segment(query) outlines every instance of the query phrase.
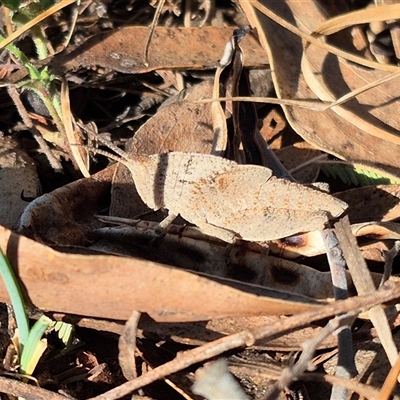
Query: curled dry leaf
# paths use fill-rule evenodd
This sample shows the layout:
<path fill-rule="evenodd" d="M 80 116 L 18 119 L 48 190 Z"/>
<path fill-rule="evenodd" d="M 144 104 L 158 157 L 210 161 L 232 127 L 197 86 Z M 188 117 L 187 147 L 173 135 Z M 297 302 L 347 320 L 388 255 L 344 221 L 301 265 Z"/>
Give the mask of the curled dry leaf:
<path fill-rule="evenodd" d="M 73 314 L 120 320 L 129 319 L 133 309 L 147 313 L 157 321 L 185 321 L 206 320 L 219 317 L 231 316 L 293 314 L 321 307 L 321 303 L 304 297 L 267 289 L 252 285 L 240 284 L 240 289 L 235 288 L 233 281 L 221 279 L 217 282 L 191 273 L 145 260 L 104 255 L 85 255 L 61 253 L 25 237 L 13 233 L 5 228 L 0 228 L 0 247 L 5 252 L 14 268 L 18 268 L 18 275 L 27 294 L 27 299 L 38 308 Z M 0 301 L 7 302 L 9 299 L 3 283 L 0 283 Z M 90 292 L 88 292 L 88 279 L 90 283 Z"/>
<path fill-rule="evenodd" d="M 69 53 L 61 54 L 53 59 L 51 66 L 55 72 L 61 74 L 81 68 L 91 68 L 97 66 L 103 67 L 124 73 L 134 74 L 147 72 L 159 69 L 196 69 L 215 68 L 226 44 L 232 34 L 233 29 L 229 27 L 217 27 L 205 26 L 201 28 L 191 27 L 156 27 L 149 48 L 148 66 L 144 65 L 143 56 L 149 33 L 149 27 L 127 26 L 117 30 L 96 35 L 90 38 L 84 43 Z M 268 60 L 262 48 L 254 37 L 249 36 L 242 42 L 247 55 L 246 60 L 246 66 L 258 67 L 268 65 Z"/>
<path fill-rule="evenodd" d="M 398 240 L 400 239 L 400 224 L 393 222 L 366 222 L 368 223 L 363 223 L 352 225 L 352 232 L 354 236 L 365 236 L 379 240 L 391 239 Z"/>
<path fill-rule="evenodd" d="M 400 169 L 400 140 L 398 135 L 399 125 L 397 116 L 397 102 L 393 100 L 400 95 L 400 86 L 396 80 L 368 91 L 347 103 L 322 112 L 288 106 L 283 106 L 287 118 L 293 129 L 307 141 L 324 150 L 341 158 L 352 160 L 363 160 Z M 332 101 L 351 90 L 372 82 L 388 73 L 374 70 L 369 70 L 343 60 L 312 43 L 304 53 L 304 45 L 300 38 L 258 11 L 254 10 L 248 2 L 244 1 L 241 4 L 253 26 L 256 27 L 262 43 L 266 49 L 272 66 L 273 78 L 278 96 L 287 99 L 319 99 Z M 294 19 L 304 34 L 310 34 L 327 19 L 327 14 L 320 3 L 309 0 L 300 2 L 288 0 L 276 2 L 258 1 L 256 7 L 264 7 L 263 12 L 268 12 L 271 17 L 278 16 L 295 28 Z M 339 47 L 344 43 L 351 43 L 351 36 L 346 37 L 341 36 Z"/>
<path fill-rule="evenodd" d="M 123 254 L 147 259 L 209 275 L 221 277 L 259 285 L 269 288 L 305 296 L 316 299 L 329 299 L 333 297 L 332 280 L 329 272 L 322 272 L 308 266 L 282 258 L 299 257 L 302 251 L 288 245 L 287 251 L 284 246 L 277 248 L 275 242 L 271 242 L 270 253 L 276 253 L 279 257 L 264 254 L 266 249 L 254 243 L 237 241 L 227 255 L 226 245 L 203 234 L 195 228 L 170 225 L 162 241 L 157 244 L 157 251 L 148 246 L 148 241 L 156 237 L 157 223 L 145 221 L 138 221 L 132 226 L 124 226 L 96 229 L 96 234 L 112 243 L 118 243 Z M 318 231 L 314 235 L 318 245 L 318 253 L 305 255 L 323 254 L 324 248 Z M 383 274 L 372 273 L 374 282 L 378 285 Z M 348 276 L 349 285 L 352 286 L 350 274 Z"/>
<path fill-rule="evenodd" d="M 98 220 L 94 218 L 95 214 L 99 213 L 106 204 L 107 200 L 107 195 L 110 189 L 110 181 L 115 168 L 111 167 L 96 174 L 89 178 L 85 178 L 78 180 L 37 198 L 28 205 L 21 216 L 17 232 L 30 237 L 38 241 L 50 244 L 71 245 L 88 245 L 90 241 L 88 233 L 100 224 Z"/>

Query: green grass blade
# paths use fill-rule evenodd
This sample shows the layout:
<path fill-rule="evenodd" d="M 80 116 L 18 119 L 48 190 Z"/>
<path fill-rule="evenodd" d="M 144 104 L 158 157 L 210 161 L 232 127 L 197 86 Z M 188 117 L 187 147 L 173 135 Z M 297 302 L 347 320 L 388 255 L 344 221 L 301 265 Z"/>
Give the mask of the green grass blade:
<path fill-rule="evenodd" d="M 27 315 L 25 310 L 25 306 L 21 290 L 15 276 L 13 269 L 10 264 L 7 258 L 4 254 L 0 248 L 0 275 L 3 280 L 11 301 L 14 311 L 18 328 L 20 333 L 20 341 L 21 347 L 20 351 L 22 352 L 28 340 L 29 332 L 29 323 Z"/>

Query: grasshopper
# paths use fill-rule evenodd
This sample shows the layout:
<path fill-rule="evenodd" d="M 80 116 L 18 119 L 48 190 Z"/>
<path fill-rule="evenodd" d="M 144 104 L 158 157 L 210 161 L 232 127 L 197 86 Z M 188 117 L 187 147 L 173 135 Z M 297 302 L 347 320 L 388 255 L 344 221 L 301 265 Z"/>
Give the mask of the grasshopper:
<path fill-rule="evenodd" d="M 160 230 L 164 229 L 179 215 L 189 222 L 194 224 L 205 233 L 218 238 L 228 243 L 234 243 L 236 239 L 251 241 L 265 241 L 278 239 L 298 233 L 323 229 L 329 220 L 340 216 L 348 207 L 346 203 L 324 192 L 292 182 L 274 177 L 271 170 L 265 167 L 254 165 L 240 165 L 233 161 L 216 156 L 196 153 L 175 152 L 130 158 L 127 154 L 105 142 L 105 144 L 118 153 L 122 158 L 118 160 L 130 170 L 139 194 L 148 207 L 154 210 L 167 209 L 169 214 L 160 224 Z"/>

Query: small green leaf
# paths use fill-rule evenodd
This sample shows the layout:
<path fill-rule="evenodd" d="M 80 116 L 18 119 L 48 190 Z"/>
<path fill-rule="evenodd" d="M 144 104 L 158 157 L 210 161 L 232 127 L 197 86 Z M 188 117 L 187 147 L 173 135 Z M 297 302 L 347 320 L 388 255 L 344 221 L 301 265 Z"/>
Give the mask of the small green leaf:
<path fill-rule="evenodd" d="M 73 338 L 74 328 L 71 324 L 60 321 L 54 325 L 54 329 L 58 334 L 59 339 L 63 342 L 65 346 L 69 346 L 72 342 Z"/>
<path fill-rule="evenodd" d="M 382 169 L 359 163 L 354 163 L 343 161 L 325 161 L 319 163 L 321 170 L 325 175 L 333 177 L 335 179 L 339 178 L 344 183 L 348 185 L 361 186 L 384 184 L 400 184 L 400 178 Z"/>

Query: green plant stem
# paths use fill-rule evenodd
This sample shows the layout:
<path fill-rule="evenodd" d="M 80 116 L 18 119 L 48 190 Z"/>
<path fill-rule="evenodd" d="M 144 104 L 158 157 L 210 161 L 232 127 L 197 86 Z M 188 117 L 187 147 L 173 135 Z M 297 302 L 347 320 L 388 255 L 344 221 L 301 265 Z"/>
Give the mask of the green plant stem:
<path fill-rule="evenodd" d="M 39 25 L 38 25 L 31 28 L 32 38 L 36 48 L 36 50 L 39 60 L 42 60 L 48 57 L 49 54 L 46 45 L 46 39 L 42 32 L 42 31 Z"/>
<path fill-rule="evenodd" d="M 18 328 L 19 329 L 20 337 L 21 355 L 28 340 L 29 332 L 29 323 L 25 308 L 23 297 L 12 267 L 9 262 L 7 258 L 4 254 L 0 248 L 0 273 L 3 280 L 11 301 L 14 311 Z"/>
<path fill-rule="evenodd" d="M 38 358 L 40 358 L 42 353 L 35 357 L 35 354 L 38 348 L 38 345 L 41 340 L 43 335 L 50 325 L 51 326 L 54 322 L 49 318 L 43 315 L 39 319 L 33 326 L 29 333 L 28 339 L 25 346 L 20 358 L 20 373 L 25 374 L 31 374 L 36 366 Z"/>

